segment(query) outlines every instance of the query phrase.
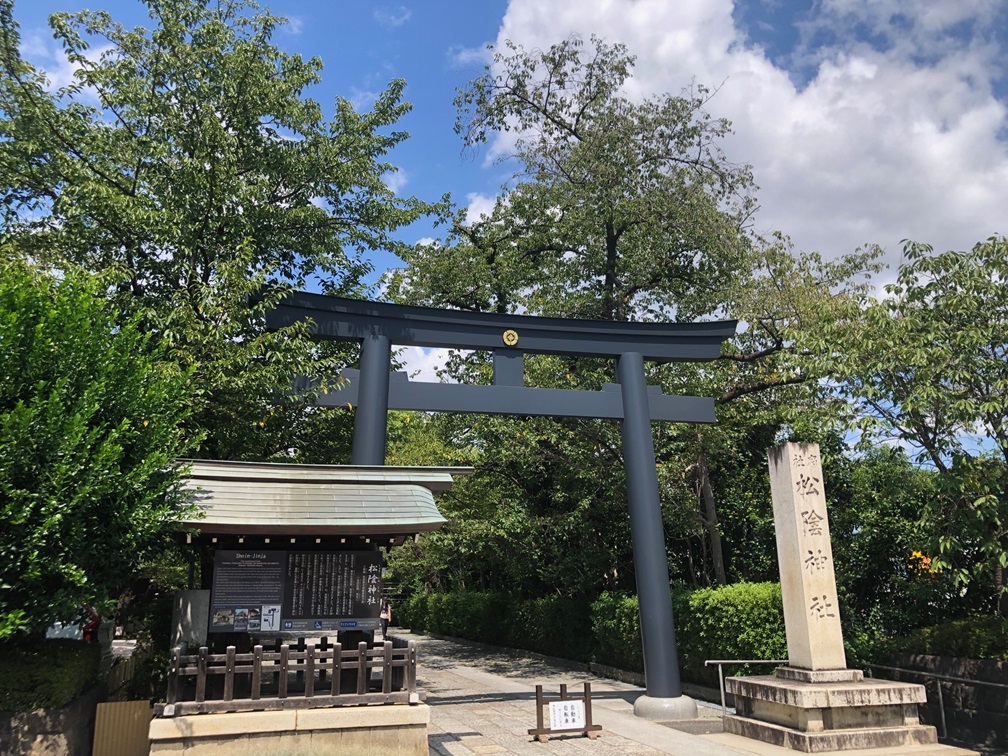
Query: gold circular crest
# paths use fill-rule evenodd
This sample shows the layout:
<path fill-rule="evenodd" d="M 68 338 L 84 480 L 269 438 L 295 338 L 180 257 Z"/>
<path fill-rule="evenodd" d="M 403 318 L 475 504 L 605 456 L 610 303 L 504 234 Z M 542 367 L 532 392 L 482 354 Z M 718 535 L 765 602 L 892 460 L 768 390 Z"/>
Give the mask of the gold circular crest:
<path fill-rule="evenodd" d="M 511 329 L 505 330 L 502 336 L 504 344 L 508 346 L 515 346 L 518 342 L 518 335 L 516 331 Z"/>

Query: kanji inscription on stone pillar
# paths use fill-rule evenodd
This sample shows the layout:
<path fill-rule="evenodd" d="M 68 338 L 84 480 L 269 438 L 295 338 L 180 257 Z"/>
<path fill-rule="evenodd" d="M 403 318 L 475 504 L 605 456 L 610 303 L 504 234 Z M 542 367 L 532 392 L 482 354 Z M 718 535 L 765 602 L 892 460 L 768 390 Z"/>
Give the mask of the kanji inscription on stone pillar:
<path fill-rule="evenodd" d="M 837 670 L 846 668 L 820 456 L 818 444 L 787 443 L 769 450 L 768 455 L 789 662 L 791 667 L 812 670 Z"/>

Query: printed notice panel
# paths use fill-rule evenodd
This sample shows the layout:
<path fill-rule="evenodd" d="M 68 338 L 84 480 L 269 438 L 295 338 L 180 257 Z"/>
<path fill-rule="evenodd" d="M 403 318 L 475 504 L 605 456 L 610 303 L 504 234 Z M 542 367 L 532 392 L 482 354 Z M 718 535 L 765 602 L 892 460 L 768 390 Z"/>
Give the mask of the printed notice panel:
<path fill-rule="evenodd" d="M 549 702 L 550 730 L 584 729 L 586 725 L 585 705 L 583 701 L 569 700 Z"/>
<path fill-rule="evenodd" d="M 381 555 L 378 551 L 360 552 L 311 552 L 251 550 L 233 551 L 216 552 L 211 600 L 210 632 L 260 632 L 356 630 L 372 631 L 380 627 L 378 618 L 381 593 Z"/>

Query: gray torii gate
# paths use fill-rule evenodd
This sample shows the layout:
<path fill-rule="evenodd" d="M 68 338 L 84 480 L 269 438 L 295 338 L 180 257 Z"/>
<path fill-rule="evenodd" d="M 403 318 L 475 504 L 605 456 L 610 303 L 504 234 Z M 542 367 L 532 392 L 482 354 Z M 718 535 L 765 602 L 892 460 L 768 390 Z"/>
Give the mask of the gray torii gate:
<path fill-rule="evenodd" d="M 626 467 L 629 507 L 645 666 L 646 692 L 634 705 L 640 716 L 676 719 L 695 717 L 695 704 L 682 693 L 669 588 L 668 569 L 651 427 L 651 421 L 714 423 L 714 401 L 710 398 L 666 395 L 646 382 L 643 361 L 708 361 L 718 358 L 722 342 L 735 333 L 736 321 L 677 324 L 612 322 L 480 313 L 396 305 L 299 292 L 288 295 L 266 318 L 270 330 L 310 319 L 315 339 L 361 341 L 360 371 L 343 370 L 343 385 L 317 397 L 316 406 L 355 406 L 352 464 L 384 466 L 388 409 L 539 416 L 611 418 L 622 420 L 621 433 Z M 389 374 L 392 345 L 485 350 L 493 351 L 493 386 L 410 382 L 404 372 Z M 618 384 L 606 384 L 600 392 L 524 387 L 523 356 L 525 352 L 615 358 Z"/>

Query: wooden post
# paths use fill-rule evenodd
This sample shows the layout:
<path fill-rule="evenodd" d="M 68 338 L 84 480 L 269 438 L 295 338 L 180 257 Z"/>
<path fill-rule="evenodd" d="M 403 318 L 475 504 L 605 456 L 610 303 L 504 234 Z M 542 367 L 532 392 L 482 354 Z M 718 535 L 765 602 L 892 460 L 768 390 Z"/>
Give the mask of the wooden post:
<path fill-rule="evenodd" d="M 233 700 L 234 686 L 235 656 L 236 650 L 236 646 L 227 646 L 226 651 L 226 662 L 223 700 L 228 701 Z"/>
<path fill-rule="evenodd" d="M 260 698 L 261 686 L 261 676 L 263 649 L 262 645 L 256 645 L 253 650 L 253 662 L 251 686 L 251 691 L 250 695 L 252 700 L 257 700 Z"/>
<path fill-rule="evenodd" d="M 287 698 L 288 687 L 289 651 L 289 644 L 282 644 L 280 648 L 280 669 L 278 685 L 278 698 L 282 699 Z"/>
<path fill-rule="evenodd" d="M 178 646 L 172 649 L 166 704 L 173 704 L 177 702 L 178 696 L 178 689 L 181 661 L 181 650 Z"/>
<path fill-rule="evenodd" d="M 368 677 L 368 668 L 367 664 L 368 656 L 367 642 L 361 641 L 358 645 L 358 680 L 357 691 L 358 695 L 363 695 L 367 692 L 368 684 L 367 675 Z"/>
<path fill-rule="evenodd" d="M 387 694 L 391 692 L 392 673 L 392 641 L 384 641 L 384 661 L 382 675 L 382 689 L 383 693 Z"/>
<path fill-rule="evenodd" d="M 304 693 L 305 697 L 312 697 L 314 694 L 314 673 L 315 661 L 314 652 L 315 650 L 314 645 L 310 645 L 306 648 L 305 655 L 305 673 L 304 678 L 305 682 L 304 689 Z"/>
<path fill-rule="evenodd" d="M 336 642 L 333 647 L 333 667 L 331 683 L 331 695 L 336 696 L 340 694 L 340 684 L 342 664 L 342 643 Z"/>
<path fill-rule="evenodd" d="M 206 697 L 207 673 L 207 666 L 208 648 L 205 646 L 201 646 L 198 653 L 196 695 L 196 702 L 204 702 Z"/>

